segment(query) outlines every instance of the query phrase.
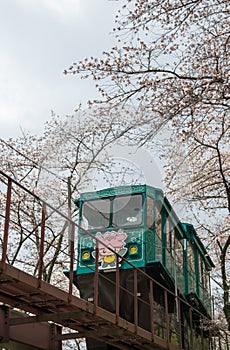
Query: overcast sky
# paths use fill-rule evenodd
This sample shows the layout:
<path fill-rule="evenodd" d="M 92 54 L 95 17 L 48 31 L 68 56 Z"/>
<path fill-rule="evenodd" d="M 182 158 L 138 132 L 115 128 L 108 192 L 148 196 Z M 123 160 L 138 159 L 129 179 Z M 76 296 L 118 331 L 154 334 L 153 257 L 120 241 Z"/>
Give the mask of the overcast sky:
<path fill-rule="evenodd" d="M 76 75 L 64 75 L 63 71 L 73 62 L 89 56 L 99 56 L 104 50 L 109 49 L 114 45 L 115 41 L 111 33 L 117 11 L 125 0 L 0 0 L 0 138 L 6 139 L 19 136 L 25 131 L 29 131 L 39 135 L 43 132 L 44 123 L 50 119 L 52 110 L 61 116 L 74 113 L 74 109 L 81 103 L 83 107 L 87 107 L 87 101 L 98 96 L 92 80 L 82 80 Z M 117 161 L 125 160 L 134 165 L 144 176 L 144 182 L 162 188 L 162 167 L 157 156 L 144 150 L 139 149 L 130 150 L 128 147 L 124 149 L 115 149 Z"/>
<path fill-rule="evenodd" d="M 107 0 L 0 0 L 0 136 L 5 139 L 18 136 L 25 130 L 40 134 L 43 129 L 44 122 L 50 119 L 51 110 L 60 115 L 72 114 L 80 102 L 85 106 L 88 99 L 96 97 L 97 93 L 91 80 L 81 80 L 78 76 L 64 75 L 63 71 L 74 61 L 93 55 L 100 55 L 102 51 L 111 47 L 115 41 L 110 33 L 112 30 L 117 9 L 121 6 L 122 0 L 117 1 Z"/>

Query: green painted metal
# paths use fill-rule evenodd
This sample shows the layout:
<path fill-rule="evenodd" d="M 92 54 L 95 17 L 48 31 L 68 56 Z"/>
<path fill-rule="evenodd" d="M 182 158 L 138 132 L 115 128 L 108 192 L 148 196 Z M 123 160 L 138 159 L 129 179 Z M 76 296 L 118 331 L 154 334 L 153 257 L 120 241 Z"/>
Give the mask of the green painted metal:
<path fill-rule="evenodd" d="M 148 244 L 146 246 L 146 261 L 150 263 L 155 261 L 156 259 L 156 235 L 154 231 L 154 230 L 147 228 L 146 231 L 146 242 L 148 242 Z"/>
<path fill-rule="evenodd" d="M 108 188 L 101 190 L 90 192 L 83 193 L 80 198 L 83 200 L 88 200 L 102 198 L 117 196 L 124 195 L 128 195 L 140 193 L 145 193 L 146 191 L 146 185 L 132 185 L 128 186 L 122 186 L 110 188 Z"/>
<path fill-rule="evenodd" d="M 193 225 L 186 223 L 182 223 L 185 233 L 186 238 L 190 242 L 194 256 L 194 266 L 190 266 L 188 261 L 186 258 L 185 277 L 185 283 L 186 285 L 185 290 L 185 294 L 190 295 L 188 294 L 192 293 L 197 296 L 211 317 L 211 297 L 210 292 L 205 284 L 200 283 L 201 277 L 201 272 L 199 269 L 199 258 L 203 261 L 205 268 L 206 272 L 210 271 L 214 265 L 211 259 L 208 255 L 206 250 L 203 244 L 197 234 L 193 226 Z"/>

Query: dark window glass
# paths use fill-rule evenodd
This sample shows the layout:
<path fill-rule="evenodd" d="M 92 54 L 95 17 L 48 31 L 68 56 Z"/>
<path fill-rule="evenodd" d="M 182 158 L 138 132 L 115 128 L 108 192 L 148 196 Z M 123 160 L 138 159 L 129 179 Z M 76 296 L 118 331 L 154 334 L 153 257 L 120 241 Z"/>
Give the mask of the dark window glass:
<path fill-rule="evenodd" d="M 161 239 L 162 239 L 162 223 L 161 210 L 159 206 L 156 206 L 155 211 L 155 228 L 157 236 Z"/>
<path fill-rule="evenodd" d="M 172 253 L 172 255 L 173 255 L 174 245 L 175 241 L 174 243 L 174 226 L 171 218 L 168 216 L 166 219 L 165 227 L 166 241 L 166 247 L 168 251 Z"/>
<path fill-rule="evenodd" d="M 113 221 L 112 223 L 114 227 L 132 226 L 139 225 L 142 223 L 142 195 L 133 195 L 131 196 L 126 196 L 116 197 L 113 202 Z"/>
<path fill-rule="evenodd" d="M 110 214 L 110 200 L 108 199 L 101 199 L 97 200 L 87 201 L 83 203 L 82 215 L 83 217 L 82 224 L 81 226 L 86 229 L 93 229 L 106 228 L 109 226 Z"/>
<path fill-rule="evenodd" d="M 205 266 L 202 259 L 200 255 L 198 255 L 199 271 L 199 277 L 201 285 L 204 287 L 205 283 Z"/>
<path fill-rule="evenodd" d="M 174 240 L 175 245 L 174 254 L 174 258 L 177 266 L 181 269 L 183 268 L 183 252 L 184 254 L 183 246 L 180 240 L 176 237 L 175 238 L 175 242 Z"/>
<path fill-rule="evenodd" d="M 146 209 L 147 207 L 146 215 L 146 219 L 147 227 L 151 228 L 152 230 L 154 227 L 154 200 L 152 198 L 148 197 L 147 198 L 147 202 Z"/>
<path fill-rule="evenodd" d="M 188 243 L 187 253 L 188 257 L 188 262 L 190 266 L 190 267 L 194 272 L 195 270 L 195 266 L 194 253 L 192 248 L 189 242 Z"/>

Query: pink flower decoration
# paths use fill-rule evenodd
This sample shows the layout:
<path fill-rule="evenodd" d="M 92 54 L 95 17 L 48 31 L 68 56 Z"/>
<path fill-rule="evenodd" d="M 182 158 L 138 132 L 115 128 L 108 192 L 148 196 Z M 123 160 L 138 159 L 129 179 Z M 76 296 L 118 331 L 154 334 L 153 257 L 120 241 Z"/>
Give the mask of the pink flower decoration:
<path fill-rule="evenodd" d="M 125 232 L 121 233 L 113 231 L 109 232 L 108 232 L 103 236 L 102 237 L 101 233 L 97 233 L 96 238 L 98 238 L 99 242 L 98 243 L 98 248 L 103 250 L 104 246 L 102 243 L 103 243 L 107 246 L 113 248 L 122 248 L 125 244 L 124 240 L 128 237 L 127 236 Z"/>

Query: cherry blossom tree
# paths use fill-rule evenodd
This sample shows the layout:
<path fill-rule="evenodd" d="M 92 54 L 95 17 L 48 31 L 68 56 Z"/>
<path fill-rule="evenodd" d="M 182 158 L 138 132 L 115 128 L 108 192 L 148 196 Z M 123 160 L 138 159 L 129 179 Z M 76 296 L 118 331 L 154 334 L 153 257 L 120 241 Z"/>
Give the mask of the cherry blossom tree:
<path fill-rule="evenodd" d="M 1 169 L 19 183 L 27 188 L 67 216 L 68 210 L 71 210 L 71 219 L 77 220 L 77 208 L 73 205 L 69 208 L 68 203 L 74 199 L 91 184 L 93 170 L 109 173 L 106 164 L 107 156 L 106 147 L 122 137 L 130 128 L 129 124 L 120 120 L 118 112 L 114 113 L 108 110 L 98 108 L 86 111 L 79 110 L 75 115 L 62 118 L 54 115 L 51 121 L 47 123 L 43 134 L 39 137 L 27 133 L 17 139 L 1 140 Z M 38 266 L 33 263 L 38 260 L 41 219 L 41 203 L 31 196 L 26 196 L 24 192 L 15 186 L 13 186 L 11 206 L 11 233 L 9 239 L 7 260 L 11 264 L 16 264 L 25 270 L 36 275 Z M 64 268 L 64 260 L 68 258 L 68 222 L 50 210 L 46 213 L 46 241 L 43 262 L 43 279 L 49 282 L 52 277 L 52 283 L 60 284 L 65 275 L 53 275 L 57 266 Z M 0 205 L 4 213 L 5 203 L 5 186 L 6 182 L 5 178 L 0 178 Z M 0 216 L 0 225 L 4 225 L 4 217 Z"/>
<path fill-rule="evenodd" d="M 230 224 L 229 207 L 230 203 L 229 190 L 229 179 L 230 175 L 229 152 L 228 141 L 230 137 L 230 126 L 225 113 L 215 116 L 211 116 L 205 127 L 198 121 L 194 121 L 187 130 L 183 129 L 173 133 L 167 147 L 164 142 L 164 155 L 167 159 L 165 169 L 166 173 L 165 180 L 168 191 L 173 197 L 175 202 L 182 201 L 196 220 L 197 230 L 205 243 L 215 263 L 216 267 L 213 272 L 213 277 L 218 281 L 222 281 L 224 308 L 226 318 L 229 323 L 229 294 L 230 262 Z"/>
<path fill-rule="evenodd" d="M 209 240 L 208 245 L 212 252 L 216 251 L 219 264 L 223 290 L 224 311 L 230 330 L 229 277 L 229 251 L 230 247 L 229 228 L 230 195 L 229 188 L 229 148 L 226 144 L 229 140 L 229 125 L 230 71 L 229 67 L 230 27 L 230 5 L 228 0 L 150 0 L 126 0 L 117 15 L 114 34 L 117 38 L 117 46 L 97 57 L 86 58 L 73 63 L 64 73 L 81 74 L 83 79 L 91 76 L 102 96 L 100 103 L 106 101 L 114 105 L 132 103 L 136 106 L 138 118 L 133 121 L 133 125 L 142 125 L 141 133 L 136 139 L 141 145 L 151 143 L 156 133 L 166 127 L 170 127 L 170 148 L 164 146 L 163 152 L 166 157 L 166 183 L 172 195 L 186 201 L 211 217 L 210 225 L 204 224 L 205 219 L 198 219 L 199 225 L 205 227 Z"/>

